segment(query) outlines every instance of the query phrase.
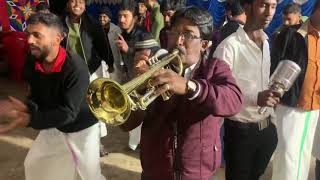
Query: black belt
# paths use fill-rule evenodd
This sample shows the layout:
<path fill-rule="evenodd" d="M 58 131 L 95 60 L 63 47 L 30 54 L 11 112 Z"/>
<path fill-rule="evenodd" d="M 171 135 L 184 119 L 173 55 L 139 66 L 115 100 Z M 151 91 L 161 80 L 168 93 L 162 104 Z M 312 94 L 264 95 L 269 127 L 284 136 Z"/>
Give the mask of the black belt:
<path fill-rule="evenodd" d="M 271 124 L 271 120 L 269 116 L 268 118 L 265 119 L 255 123 L 245 123 L 232 120 L 229 119 L 225 119 L 224 123 L 226 124 L 224 125 L 228 125 L 232 127 L 233 125 L 233 127 L 248 128 L 246 129 L 252 128 L 259 129 L 257 130 L 261 131 L 266 128 Z"/>

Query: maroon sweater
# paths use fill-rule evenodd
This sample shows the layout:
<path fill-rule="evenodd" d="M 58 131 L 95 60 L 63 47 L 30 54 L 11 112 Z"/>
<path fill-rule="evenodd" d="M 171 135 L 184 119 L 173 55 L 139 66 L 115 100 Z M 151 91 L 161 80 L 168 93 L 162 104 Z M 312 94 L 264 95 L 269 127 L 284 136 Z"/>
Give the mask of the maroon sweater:
<path fill-rule="evenodd" d="M 149 180 L 173 180 L 173 174 L 174 170 L 173 165 L 174 158 L 173 151 L 173 122 L 177 121 L 178 133 L 178 156 L 177 160 L 181 174 L 182 180 L 208 180 L 213 174 L 220 162 L 221 155 L 220 136 L 220 123 L 221 117 L 228 117 L 234 115 L 240 111 L 242 102 L 242 95 L 240 90 L 236 84 L 231 72 L 227 64 L 220 60 L 213 59 L 211 60 L 201 61 L 192 78 L 200 83 L 201 89 L 199 96 L 195 100 L 190 100 L 184 96 L 174 96 L 168 101 L 164 102 L 160 98 L 151 105 L 144 117 L 141 135 L 141 161 L 144 174 Z"/>

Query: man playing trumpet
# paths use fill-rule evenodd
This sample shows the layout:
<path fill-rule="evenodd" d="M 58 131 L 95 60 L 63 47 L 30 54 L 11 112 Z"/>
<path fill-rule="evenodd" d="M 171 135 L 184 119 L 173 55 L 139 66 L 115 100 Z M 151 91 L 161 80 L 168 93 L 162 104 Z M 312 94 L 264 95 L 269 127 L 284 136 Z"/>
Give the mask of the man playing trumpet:
<path fill-rule="evenodd" d="M 143 180 L 167 180 L 180 179 L 184 180 L 209 179 L 219 164 L 221 155 L 219 131 L 220 127 L 219 123 L 221 118 L 231 116 L 239 112 L 242 104 L 242 97 L 240 89 L 237 86 L 229 68 L 224 62 L 217 59 L 207 59 L 204 53 L 211 38 L 212 18 L 208 12 L 195 7 L 189 7 L 178 10 L 173 17 L 171 30 L 168 34 L 168 47 L 169 51 L 178 47 L 183 52 L 181 56 L 183 62 L 186 68 L 182 77 L 175 72 L 169 69 L 162 69 L 155 73 L 149 82 L 153 86 L 158 87 L 155 93 L 161 94 L 167 91 L 174 94 L 168 101 L 164 101 L 160 98 L 156 99 L 145 111 L 133 111 L 128 121 L 120 126 L 125 130 L 129 130 L 135 128 L 143 122 L 141 136 L 141 162 L 143 170 L 142 177 Z M 135 67 L 136 74 L 141 74 L 149 69 L 147 64 L 150 54 L 149 50 L 136 52 L 135 59 Z"/>

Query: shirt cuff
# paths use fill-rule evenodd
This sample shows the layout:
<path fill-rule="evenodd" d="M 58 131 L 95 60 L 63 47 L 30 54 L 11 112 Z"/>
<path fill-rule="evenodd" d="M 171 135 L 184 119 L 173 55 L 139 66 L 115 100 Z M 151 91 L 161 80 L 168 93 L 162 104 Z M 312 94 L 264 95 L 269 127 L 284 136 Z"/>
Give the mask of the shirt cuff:
<path fill-rule="evenodd" d="M 192 81 L 196 83 L 197 87 L 196 93 L 191 97 L 187 99 L 192 100 L 193 100 L 199 96 L 201 89 L 201 87 L 199 83 L 195 81 Z"/>

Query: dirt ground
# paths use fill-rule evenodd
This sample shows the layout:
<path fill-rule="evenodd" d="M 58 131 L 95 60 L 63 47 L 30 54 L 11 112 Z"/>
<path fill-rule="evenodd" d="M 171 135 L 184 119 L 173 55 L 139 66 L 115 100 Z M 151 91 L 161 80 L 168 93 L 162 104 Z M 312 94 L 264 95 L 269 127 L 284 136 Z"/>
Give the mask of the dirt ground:
<path fill-rule="evenodd" d="M 108 137 L 103 138 L 102 142 L 109 152 L 108 156 L 101 158 L 102 173 L 106 178 L 108 180 L 140 180 L 141 167 L 139 157 L 139 150 L 135 151 L 129 150 L 127 145 L 128 141 L 128 133 L 123 132 L 117 128 L 108 128 Z M 26 127 L 25 129 L 20 129 L 5 135 L 0 135 L 0 180 L 24 180 L 24 170 L 23 165 L 24 159 L 31 145 L 38 132 Z M 0 98 L 4 96 L 10 95 L 21 98 L 24 98 L 27 91 L 23 85 L 15 83 L 4 78 L 0 78 Z M 265 175 L 260 180 L 271 180 L 271 165 L 269 165 Z M 224 180 L 224 170 L 221 169 L 217 172 L 215 180 Z M 310 171 L 310 176 L 309 180 L 314 180 L 314 163 L 312 163 Z"/>

